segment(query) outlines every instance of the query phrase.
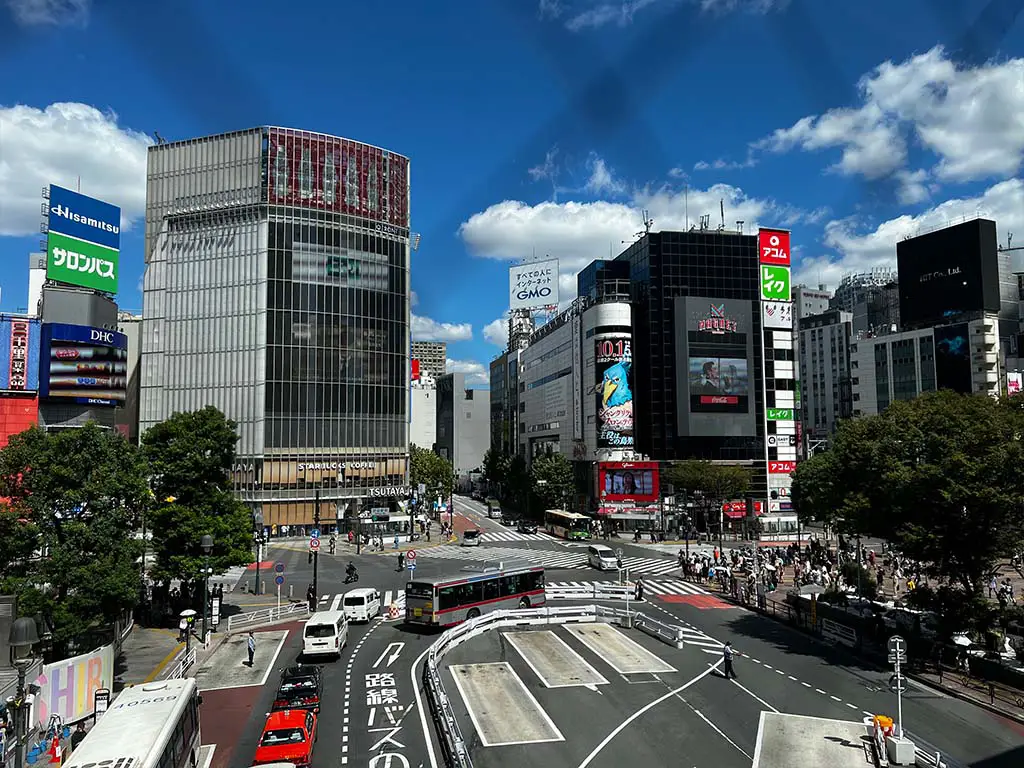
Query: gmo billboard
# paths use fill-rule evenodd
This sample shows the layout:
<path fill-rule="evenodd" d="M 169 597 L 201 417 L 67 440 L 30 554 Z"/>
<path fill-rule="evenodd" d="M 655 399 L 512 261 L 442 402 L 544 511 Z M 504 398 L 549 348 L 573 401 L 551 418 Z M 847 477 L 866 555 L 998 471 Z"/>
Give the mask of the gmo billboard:
<path fill-rule="evenodd" d="M 115 206 L 51 184 L 49 194 L 46 277 L 57 282 L 109 293 L 117 293 L 120 241 L 120 209 Z"/>
<path fill-rule="evenodd" d="M 677 393 L 678 433 L 683 436 L 696 437 L 756 436 L 756 411 L 754 389 L 758 384 L 754 375 L 754 332 L 752 302 L 745 300 L 699 297 L 680 297 L 675 299 L 675 321 L 677 345 Z"/>
<path fill-rule="evenodd" d="M 117 406 L 123 405 L 126 398 L 127 380 L 127 336 L 118 332 L 87 326 L 51 323 L 42 325 L 41 356 L 39 378 L 41 398 L 83 404 Z"/>
<path fill-rule="evenodd" d="M 559 286 L 558 282 L 559 264 L 557 258 L 510 267 L 509 275 L 509 310 L 523 310 L 536 309 L 549 306 L 556 306 L 559 302 Z"/>

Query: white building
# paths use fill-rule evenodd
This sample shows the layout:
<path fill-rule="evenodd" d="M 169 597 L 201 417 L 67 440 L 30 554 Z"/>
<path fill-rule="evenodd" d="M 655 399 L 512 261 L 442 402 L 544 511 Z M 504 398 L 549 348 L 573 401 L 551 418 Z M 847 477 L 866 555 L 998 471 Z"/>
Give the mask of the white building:
<path fill-rule="evenodd" d="M 432 451 L 437 439 L 437 396 L 436 381 L 432 375 L 421 373 L 420 379 L 411 383 L 410 421 L 409 444 Z"/>
<path fill-rule="evenodd" d="M 852 331 L 852 314 L 838 309 L 806 317 L 799 322 L 801 400 L 804 429 L 809 438 L 822 439 L 834 432 L 839 420 L 852 415 L 850 381 L 850 347 Z"/>

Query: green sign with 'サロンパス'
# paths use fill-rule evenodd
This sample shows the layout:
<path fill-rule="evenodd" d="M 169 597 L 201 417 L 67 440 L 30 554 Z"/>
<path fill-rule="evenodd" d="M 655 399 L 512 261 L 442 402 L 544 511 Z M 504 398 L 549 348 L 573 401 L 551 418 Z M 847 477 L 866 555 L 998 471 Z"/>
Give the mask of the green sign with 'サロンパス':
<path fill-rule="evenodd" d="M 774 421 L 782 421 L 793 420 L 793 409 L 789 409 L 767 408 L 767 420 Z"/>
<path fill-rule="evenodd" d="M 47 261 L 46 278 L 59 282 L 113 294 L 117 292 L 118 280 L 119 251 L 111 248 L 70 237 L 51 231 L 47 238 Z"/>

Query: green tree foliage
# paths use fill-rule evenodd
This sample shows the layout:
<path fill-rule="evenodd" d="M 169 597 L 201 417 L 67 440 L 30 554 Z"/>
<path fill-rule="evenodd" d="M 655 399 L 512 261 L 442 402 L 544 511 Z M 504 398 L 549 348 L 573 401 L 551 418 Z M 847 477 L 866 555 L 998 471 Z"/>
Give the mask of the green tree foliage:
<path fill-rule="evenodd" d="M 521 511 L 525 509 L 527 501 L 527 495 L 530 489 L 532 481 L 529 468 L 523 456 L 516 454 L 509 459 L 507 478 L 503 486 L 505 492 L 504 496 L 510 501 L 513 507 Z"/>
<path fill-rule="evenodd" d="M 410 481 L 413 486 L 424 484 L 427 490 L 427 496 L 431 498 L 438 494 L 438 488 L 443 499 L 447 499 L 452 493 L 454 486 L 454 472 L 451 463 L 432 451 L 414 445 L 410 447 Z"/>
<path fill-rule="evenodd" d="M 553 453 L 549 455 L 536 457 L 532 463 L 531 472 L 532 490 L 545 509 L 567 507 L 575 492 L 575 488 L 573 468 L 571 463 L 563 454 Z"/>
<path fill-rule="evenodd" d="M 168 582 L 175 579 L 190 582 L 200 577 L 205 558 L 200 545 L 202 535 L 211 534 L 215 542 L 209 565 L 217 574 L 232 566 L 248 564 L 251 560 L 252 542 L 252 519 L 250 510 L 233 494 L 229 480 L 238 438 L 236 424 L 215 407 L 208 406 L 198 411 L 176 414 L 147 430 L 142 439 L 143 452 L 150 466 L 153 503 L 147 517 L 155 560 L 149 574 L 156 581 Z"/>
<path fill-rule="evenodd" d="M 510 462 L 510 457 L 506 454 L 493 448 L 489 448 L 485 453 L 483 460 L 483 474 L 486 481 L 494 487 L 503 486 L 507 481 Z"/>
<path fill-rule="evenodd" d="M 55 653 L 63 655 L 75 639 L 85 641 L 86 632 L 108 625 L 136 604 L 140 593 L 141 569 L 137 562 L 142 546 L 132 535 L 148 500 L 145 463 L 139 451 L 120 436 L 90 423 L 81 428 L 49 433 L 35 427 L 14 437 L 0 453 L 0 494 L 10 499 L 0 518 L 0 572 L 5 577 L 1 588 L 19 595 L 21 613 L 42 613 L 52 629 Z M 41 557 L 26 558 L 27 552 L 41 552 Z"/>
<path fill-rule="evenodd" d="M 667 469 L 666 477 L 677 490 L 693 496 L 697 491 L 713 501 L 720 502 L 741 498 L 750 489 L 751 475 L 747 468 L 735 465 L 715 464 L 709 461 L 690 460 L 676 463 Z"/>
<path fill-rule="evenodd" d="M 921 561 L 931 576 L 941 579 L 950 589 L 949 601 L 974 601 L 995 561 L 1020 547 L 1024 539 L 1024 452 L 1020 439 L 1024 429 L 1024 413 L 1017 398 L 1002 403 L 984 396 L 969 396 L 943 391 L 892 405 L 882 414 L 842 423 L 830 448 L 799 465 L 794 475 L 793 502 L 801 516 L 840 524 L 847 529 L 885 537 L 911 558 Z"/>

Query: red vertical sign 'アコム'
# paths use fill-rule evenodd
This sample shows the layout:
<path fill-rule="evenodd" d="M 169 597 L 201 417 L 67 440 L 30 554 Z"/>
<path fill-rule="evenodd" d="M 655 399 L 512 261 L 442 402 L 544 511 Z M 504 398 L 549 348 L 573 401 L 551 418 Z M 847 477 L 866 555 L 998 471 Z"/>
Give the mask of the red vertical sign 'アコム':
<path fill-rule="evenodd" d="M 781 230 L 765 229 L 760 229 L 758 233 L 759 259 L 761 264 L 791 266 L 790 245 L 790 232 Z"/>

